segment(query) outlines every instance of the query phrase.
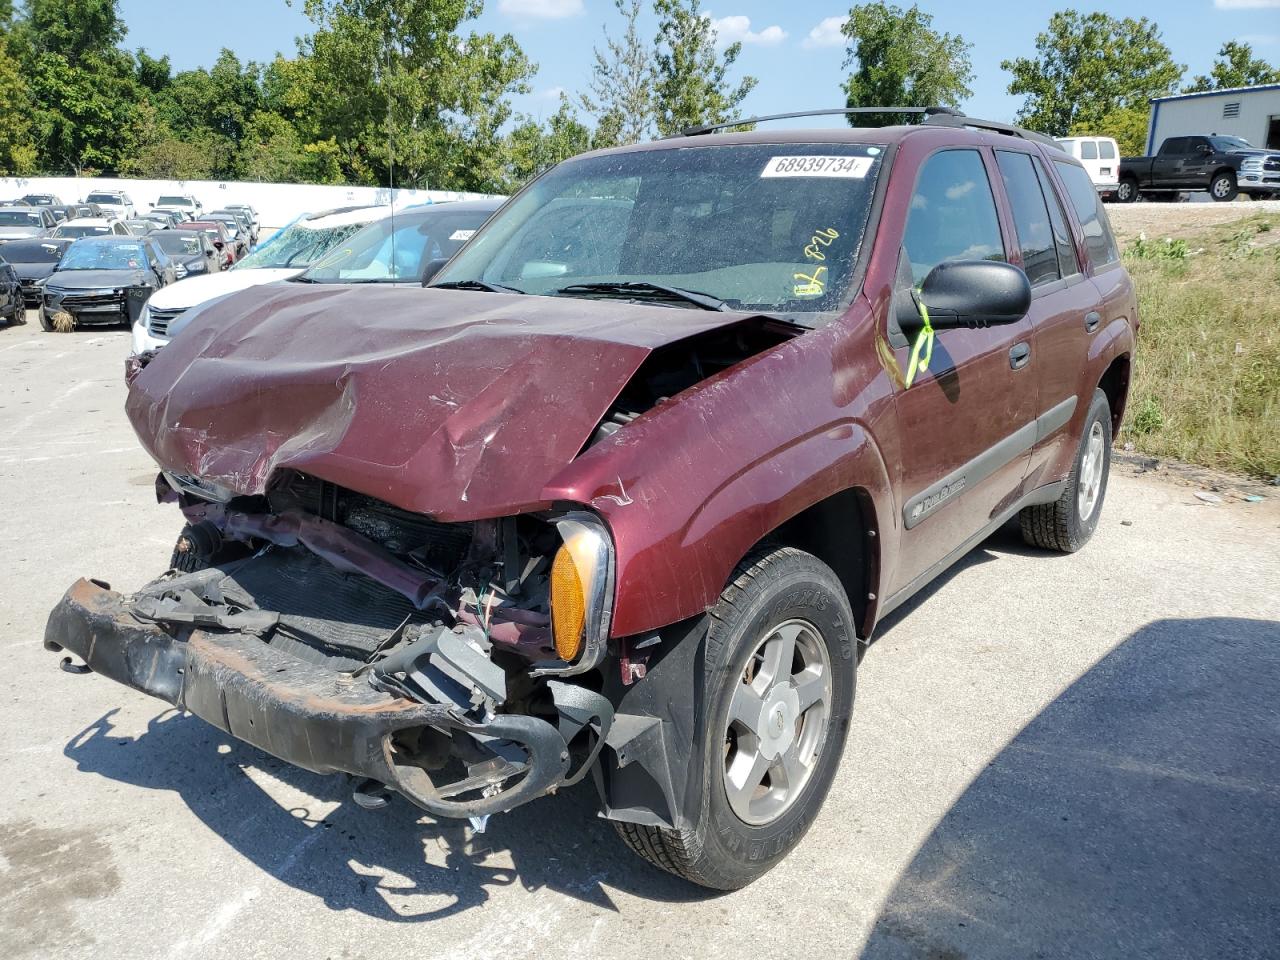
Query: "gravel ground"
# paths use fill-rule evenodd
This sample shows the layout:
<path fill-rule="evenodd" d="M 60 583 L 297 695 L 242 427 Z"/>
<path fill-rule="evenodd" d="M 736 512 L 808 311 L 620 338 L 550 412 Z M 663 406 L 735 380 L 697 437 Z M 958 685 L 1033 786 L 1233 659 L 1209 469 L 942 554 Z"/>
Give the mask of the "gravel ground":
<path fill-rule="evenodd" d="M 1144 232 L 1153 238 L 1171 234 L 1184 235 L 1198 227 L 1230 222 L 1260 213 L 1280 214 L 1280 199 L 1260 201 L 1239 200 L 1230 203 L 1196 202 L 1163 203 L 1141 202 L 1130 204 L 1109 203 L 1106 208 L 1114 230 L 1121 240 L 1128 240 Z"/>
<path fill-rule="evenodd" d="M 153 469 L 122 414 L 124 332 L 43 335 L 35 324 L 0 330 L 0 475 L 10 506 L 0 518 L 0 646 L 9 659 L 2 685 L 0 849 L 0 955 L 9 958 L 498 958 L 614 957 L 1123 958 L 1276 957 L 1280 914 L 1280 717 L 1280 506 L 1277 501 L 1203 503 L 1190 487 L 1116 473 L 1095 542 L 1073 557 L 1036 554 L 1003 530 L 888 623 L 862 663 L 855 723 L 833 794 L 802 845 L 772 874 L 735 895 L 711 895 L 658 872 L 627 854 L 594 811 L 590 786 L 536 802 L 492 823 L 487 834 L 421 817 L 401 801 L 372 815 L 356 808 L 342 779 L 307 775 L 101 678 L 69 676 L 39 647 L 46 613 L 73 578 L 90 574 L 133 589 L 163 568 L 179 524 L 173 509 L 153 503 Z"/>

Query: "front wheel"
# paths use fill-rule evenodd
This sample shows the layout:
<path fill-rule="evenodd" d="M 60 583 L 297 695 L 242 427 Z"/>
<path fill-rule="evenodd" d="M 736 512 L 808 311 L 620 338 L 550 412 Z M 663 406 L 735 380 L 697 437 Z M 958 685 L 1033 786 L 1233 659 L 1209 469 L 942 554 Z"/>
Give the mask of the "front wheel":
<path fill-rule="evenodd" d="M 724 890 L 742 888 L 769 870 L 799 842 L 821 808 L 835 774 L 847 734 L 854 697 L 857 645 L 852 611 L 838 577 L 816 557 L 793 548 L 775 548 L 744 560 L 708 617 L 702 697 L 705 719 L 690 762 L 699 766 L 691 776 L 686 828 L 670 829 L 627 823 L 614 823 L 627 846 L 653 864 L 699 885 Z"/>
<path fill-rule="evenodd" d="M 1029 545 L 1069 553 L 1077 551 L 1087 543 L 1096 529 L 1107 487 L 1111 455 L 1112 429 L 1109 401 L 1103 391 L 1095 390 L 1071 473 L 1060 497 L 1052 503 L 1035 505 L 1024 508 L 1019 515 L 1022 536 Z"/>
<path fill-rule="evenodd" d="M 1139 193 L 1137 181 L 1131 178 L 1127 178 L 1121 180 L 1117 188 L 1116 197 L 1117 201 L 1123 203 L 1130 203 L 1134 202 L 1138 199 Z"/>
<path fill-rule="evenodd" d="M 1214 176 L 1209 187 L 1209 192 L 1213 199 L 1220 202 L 1234 200 L 1238 193 L 1237 181 L 1233 172 L 1223 172 Z"/>

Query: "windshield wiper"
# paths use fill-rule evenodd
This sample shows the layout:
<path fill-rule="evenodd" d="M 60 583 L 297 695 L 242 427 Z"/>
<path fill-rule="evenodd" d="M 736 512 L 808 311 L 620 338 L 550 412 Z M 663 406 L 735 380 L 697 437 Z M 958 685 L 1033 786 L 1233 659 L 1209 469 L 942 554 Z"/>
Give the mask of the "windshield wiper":
<path fill-rule="evenodd" d="M 488 292 L 524 294 L 526 291 L 510 286 L 492 283 L 477 279 L 466 279 L 462 280 L 428 284 L 427 289 L 442 289 L 479 290 Z"/>
<path fill-rule="evenodd" d="M 717 311 L 728 311 L 734 309 L 724 301 L 709 294 L 647 281 L 605 281 L 575 284 L 554 291 L 553 295 L 570 296 L 579 293 L 610 294 L 656 294 L 660 298 L 692 304 L 702 309 Z"/>

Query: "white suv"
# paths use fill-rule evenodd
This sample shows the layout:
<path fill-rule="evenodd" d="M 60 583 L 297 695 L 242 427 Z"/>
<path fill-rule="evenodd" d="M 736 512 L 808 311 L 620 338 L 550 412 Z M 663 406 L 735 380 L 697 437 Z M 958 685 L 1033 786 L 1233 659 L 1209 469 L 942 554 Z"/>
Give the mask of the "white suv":
<path fill-rule="evenodd" d="M 97 205 L 103 212 L 122 220 L 134 219 L 136 213 L 135 206 L 128 194 L 122 191 L 96 191 L 88 194 L 83 202 Z"/>
<path fill-rule="evenodd" d="M 1081 162 L 1101 196 L 1105 198 L 1112 198 L 1118 189 L 1120 156 L 1117 143 L 1112 137 L 1082 137 L 1061 138 L 1057 141 L 1064 151 Z"/>

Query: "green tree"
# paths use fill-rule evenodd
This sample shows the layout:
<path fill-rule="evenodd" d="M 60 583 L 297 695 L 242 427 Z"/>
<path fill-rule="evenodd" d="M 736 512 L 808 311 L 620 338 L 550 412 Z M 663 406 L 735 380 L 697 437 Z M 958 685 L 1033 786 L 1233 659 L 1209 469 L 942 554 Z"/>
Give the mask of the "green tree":
<path fill-rule="evenodd" d="M 32 129 L 31 119 L 32 105 L 31 92 L 20 63 L 10 54 L 8 40 L 0 35 L 0 175 L 28 175 L 36 172 L 38 157 L 31 135 Z"/>
<path fill-rule="evenodd" d="M 972 81 L 971 44 L 959 36 L 932 30 L 932 17 L 913 4 L 908 10 L 883 2 L 874 2 L 853 7 L 842 31 L 847 40 L 844 68 L 856 67 L 844 83 L 847 107 L 887 105 L 912 106 L 942 105 L 956 107 L 972 93 L 968 85 Z M 891 114 L 852 115 L 848 120 L 851 126 L 873 126 L 902 122 L 902 116 Z"/>
<path fill-rule="evenodd" d="M 1186 88 L 1187 92 L 1195 92 L 1253 86 L 1280 82 L 1280 70 L 1263 59 L 1255 57 L 1251 45 L 1241 41 L 1232 40 L 1225 43 L 1220 49 L 1208 76 L 1197 75 Z"/>
<path fill-rule="evenodd" d="M 580 121 L 574 107 L 563 93 L 557 111 L 544 125 L 531 118 L 525 118 L 512 131 L 508 138 L 507 151 L 510 158 L 510 169 L 508 190 L 517 188 L 530 179 L 562 161 L 592 148 L 592 131 Z"/>
<path fill-rule="evenodd" d="M 316 131 L 341 145 L 343 168 L 351 178 L 389 184 L 393 168 L 397 185 L 487 190 L 505 179 L 502 127 L 511 116 L 510 95 L 526 91 L 534 69 L 512 36 L 458 32 L 481 13 L 481 0 L 306 0 L 305 9 L 318 29 L 300 41 L 300 53 L 309 63 L 298 78 L 306 93 Z"/>
<path fill-rule="evenodd" d="M 1026 97 L 1017 117 L 1024 125 L 1053 136 L 1063 136 L 1074 130 L 1097 132 L 1100 124 L 1119 109 L 1144 109 L 1149 99 L 1175 90 L 1186 67 L 1175 62 L 1156 24 L 1144 18 L 1117 19 L 1101 12 L 1084 14 L 1069 9 L 1052 14 L 1046 31 L 1036 36 L 1036 57 L 1005 60 L 1000 66 L 1014 76 L 1007 92 Z"/>
<path fill-rule="evenodd" d="M 700 0 L 654 0 L 654 10 L 659 20 L 659 29 L 655 42 L 653 90 L 656 126 L 660 135 L 673 135 L 688 127 L 731 120 L 737 108 L 757 84 L 756 77 L 746 76 L 734 86 L 727 76 L 741 52 L 742 43 L 733 43 L 717 54 L 715 32 L 709 17 L 701 11 Z"/>
<path fill-rule="evenodd" d="M 579 101 L 585 111 L 594 119 L 596 131 L 593 144 L 598 147 L 636 143 L 652 135 L 654 123 L 654 74 L 651 52 L 640 38 L 638 23 L 642 7 L 640 0 L 613 0 L 626 25 L 621 38 L 614 38 L 605 29 L 605 49 L 595 48 L 591 79 L 586 93 L 580 95 Z"/>

